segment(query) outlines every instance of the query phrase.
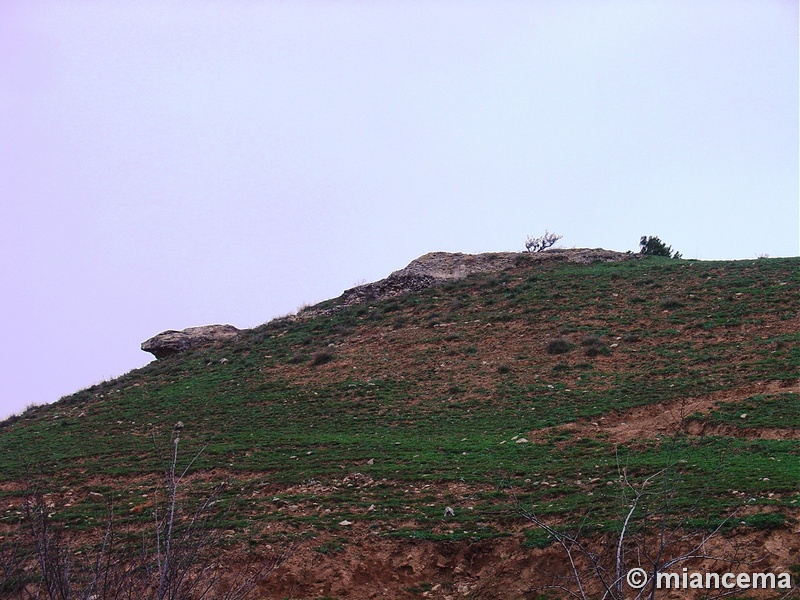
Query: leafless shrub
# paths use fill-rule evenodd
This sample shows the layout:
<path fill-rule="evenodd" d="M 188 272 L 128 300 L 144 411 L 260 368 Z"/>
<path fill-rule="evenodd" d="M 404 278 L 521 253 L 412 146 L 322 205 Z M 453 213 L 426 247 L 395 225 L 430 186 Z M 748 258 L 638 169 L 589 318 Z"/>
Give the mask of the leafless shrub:
<path fill-rule="evenodd" d="M 222 494 L 228 485 L 223 481 L 191 510 L 182 496 L 185 478 L 205 448 L 201 449 L 182 470 L 179 466 L 180 427 L 174 430 L 170 438 L 170 449 L 162 489 L 163 501 L 157 499 L 154 509 L 152 530 L 143 532 L 140 545 L 132 543 L 117 531 L 118 522 L 110 505 L 107 522 L 102 535 L 92 548 L 87 549 L 56 517 L 58 506 L 52 495 L 41 493 L 41 485 L 29 483 L 23 501 L 22 521 L 17 537 L 21 545 L 0 547 L 0 595 L 4 598 L 63 600 L 111 600 L 124 599 L 167 600 L 200 599 L 245 600 L 286 557 L 285 553 L 256 558 L 233 573 L 223 568 L 220 548 L 224 546 L 222 521 L 226 515 Z"/>
<path fill-rule="evenodd" d="M 539 589 L 556 589 L 582 600 L 601 597 L 611 600 L 655 598 L 655 583 L 658 573 L 668 572 L 693 561 L 711 561 L 731 567 L 740 563 L 733 545 L 719 554 L 707 550 L 712 539 L 720 533 L 727 520 L 722 521 L 713 529 L 699 535 L 690 531 L 687 525 L 697 509 L 697 503 L 680 518 L 676 519 L 668 511 L 669 503 L 662 503 L 663 483 L 669 477 L 666 470 L 655 473 L 637 482 L 633 481 L 623 468 L 620 475 L 619 501 L 623 509 L 612 533 L 600 535 L 588 527 L 589 513 L 585 514 L 576 526 L 570 529 L 557 527 L 533 510 L 522 510 L 523 517 L 542 529 L 560 548 L 569 565 L 569 577 L 557 577 Z M 633 568 L 645 570 L 648 578 L 646 585 L 640 589 L 627 588 L 626 575 Z"/>
<path fill-rule="evenodd" d="M 14 566 L 17 571 L 4 569 L 0 583 L 0 589 L 9 592 L 2 597 L 15 598 L 47 598 L 51 600 L 88 600 L 117 597 L 123 584 L 119 575 L 124 572 L 116 564 L 112 566 L 110 549 L 113 537 L 113 519 L 109 518 L 100 542 L 96 548 L 87 548 L 77 542 L 75 537 L 64 525 L 53 518 L 60 507 L 53 494 L 44 494 L 41 484 L 35 483 L 29 478 L 28 485 L 23 495 L 22 518 L 16 533 L 17 545 L 11 552 L 18 557 Z"/>
<path fill-rule="evenodd" d="M 552 246 L 564 236 L 558 235 L 545 230 L 544 235 L 536 238 L 528 236 L 528 237 L 525 243 L 526 252 L 541 252 Z"/>
<path fill-rule="evenodd" d="M 600 598 L 612 600 L 655 598 L 657 590 L 655 583 L 659 573 L 672 572 L 691 564 L 703 563 L 711 571 L 717 564 L 729 570 L 742 563 L 735 541 L 722 538 L 721 533 L 735 513 L 702 528 L 697 526 L 705 493 L 701 491 L 688 508 L 678 500 L 683 476 L 677 468 L 677 461 L 671 461 L 668 467 L 644 477 L 634 478 L 617 457 L 618 486 L 614 497 L 619 508 L 618 518 L 600 533 L 595 526 L 590 526 L 592 508 L 572 521 L 576 525 L 564 526 L 537 512 L 534 507 L 527 509 L 515 498 L 521 516 L 541 529 L 559 548 L 569 567 L 567 576 L 552 575 L 550 583 L 534 588 L 539 591 L 552 589 L 581 600 Z M 625 578 L 632 569 L 642 569 L 648 578 L 640 590 L 629 587 Z M 721 594 L 717 597 L 730 594 L 730 589 Z"/>
<path fill-rule="evenodd" d="M 21 548 L 18 540 L 14 540 L 5 542 L 0 545 L 0 597 L 10 597 L 15 594 L 20 594 L 25 584 L 24 564 L 31 557 Z"/>

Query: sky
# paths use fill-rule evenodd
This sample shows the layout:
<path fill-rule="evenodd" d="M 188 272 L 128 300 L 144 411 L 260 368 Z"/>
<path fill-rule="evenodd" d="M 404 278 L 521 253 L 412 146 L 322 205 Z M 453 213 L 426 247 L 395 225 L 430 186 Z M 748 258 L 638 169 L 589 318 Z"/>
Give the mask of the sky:
<path fill-rule="evenodd" d="M 0 419 L 142 366 L 152 359 L 139 344 L 160 331 L 219 322 L 249 328 L 387 275 L 427 252 L 520 251 L 527 237 L 550 231 L 563 235 L 560 245 L 637 251 L 640 236 L 655 235 L 690 259 L 745 259 L 799 255 L 798 0 L 751 0 L 307 1 L 184 0 L 54 1 L 0 0 L 0 328 Z"/>

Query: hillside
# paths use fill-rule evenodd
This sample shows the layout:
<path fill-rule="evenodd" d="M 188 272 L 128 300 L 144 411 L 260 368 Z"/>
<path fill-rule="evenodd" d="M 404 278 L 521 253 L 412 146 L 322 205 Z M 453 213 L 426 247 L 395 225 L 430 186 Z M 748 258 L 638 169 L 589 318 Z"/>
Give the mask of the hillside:
<path fill-rule="evenodd" d="M 612 554 L 625 516 L 636 498 L 624 548 L 638 566 L 660 530 L 680 532 L 660 550 L 682 557 L 700 539 L 714 550 L 678 566 L 721 568 L 750 563 L 748 570 L 797 571 L 800 567 L 800 258 L 718 262 L 688 261 L 597 251 L 551 251 L 539 254 L 434 255 L 382 280 L 240 334 L 229 342 L 177 354 L 6 421 L 0 428 L 0 524 L 5 565 L 17 554 L 22 574 L 7 577 L 4 597 L 17 597 L 36 584 L 36 562 L 26 527 L 26 502 L 45 506 L 51 528 L 73 536 L 86 557 L 101 538 L 111 509 L 115 527 L 130 544 L 152 527 L 154 507 L 164 512 L 163 472 L 172 448 L 178 448 L 178 472 L 193 461 L 178 493 L 188 519 L 211 493 L 220 511 L 207 526 L 220 533 L 213 548 L 228 571 L 235 572 L 250 557 L 265 559 L 283 551 L 285 560 L 256 589 L 258 598 L 537 598 L 544 591 L 560 598 L 576 588 L 564 549 L 541 526 Z M 585 574 L 588 589 L 598 589 L 597 578 Z M 593 568 L 582 555 L 579 568 Z"/>

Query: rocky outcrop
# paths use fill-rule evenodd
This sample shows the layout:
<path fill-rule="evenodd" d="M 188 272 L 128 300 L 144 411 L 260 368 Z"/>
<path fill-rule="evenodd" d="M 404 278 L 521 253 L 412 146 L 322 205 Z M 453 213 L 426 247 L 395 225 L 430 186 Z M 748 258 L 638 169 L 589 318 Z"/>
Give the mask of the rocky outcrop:
<path fill-rule="evenodd" d="M 476 273 L 501 271 L 508 268 L 546 262 L 572 262 L 577 263 L 612 262 L 639 258 L 638 254 L 617 252 L 601 249 L 552 249 L 539 253 L 511 252 L 473 254 L 438 252 L 429 253 L 416 259 L 403 269 L 394 272 L 384 279 L 346 290 L 341 297 L 343 306 L 357 304 L 366 301 L 382 300 L 387 298 L 421 290 L 446 281 L 461 279 Z"/>
<path fill-rule="evenodd" d="M 141 349 L 154 355 L 158 360 L 174 354 L 202 347 L 206 347 L 217 343 L 234 339 L 239 335 L 240 330 L 232 325 L 207 325 L 205 326 L 191 327 L 181 331 L 171 330 L 165 331 L 147 340 L 141 344 Z"/>
<path fill-rule="evenodd" d="M 398 271 L 379 281 L 362 285 L 346 290 L 341 297 L 341 306 L 347 306 L 360 303 L 384 299 L 412 292 L 417 292 L 436 284 L 438 280 L 434 277 L 426 274 L 403 273 Z"/>
<path fill-rule="evenodd" d="M 407 266 L 378 281 L 362 285 L 346 290 L 332 308 L 309 307 L 295 315 L 281 318 L 291 322 L 332 314 L 344 307 L 366 302 L 377 301 L 423 290 L 448 281 L 461 279 L 476 273 L 499 272 L 509 268 L 551 262 L 569 262 L 578 263 L 611 262 L 641 258 L 639 254 L 617 252 L 601 249 L 548 249 L 547 251 L 534 253 L 520 252 L 504 252 L 473 254 L 438 252 L 428 253 L 414 260 Z M 177 353 L 234 339 L 239 335 L 240 330 L 230 325 L 208 325 L 188 328 L 181 331 L 165 331 L 142 343 L 141 348 L 160 359 Z"/>

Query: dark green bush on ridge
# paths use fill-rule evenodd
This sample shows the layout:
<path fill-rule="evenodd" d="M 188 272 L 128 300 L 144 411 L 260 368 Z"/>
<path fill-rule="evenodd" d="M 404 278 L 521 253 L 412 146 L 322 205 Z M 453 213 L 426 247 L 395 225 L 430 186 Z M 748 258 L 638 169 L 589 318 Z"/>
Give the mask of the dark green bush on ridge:
<path fill-rule="evenodd" d="M 682 258 L 682 255 L 677 251 L 673 252 L 671 247 L 662 242 L 657 236 L 642 236 L 639 243 L 640 247 L 640 253 L 644 255 L 661 256 L 678 259 Z"/>

